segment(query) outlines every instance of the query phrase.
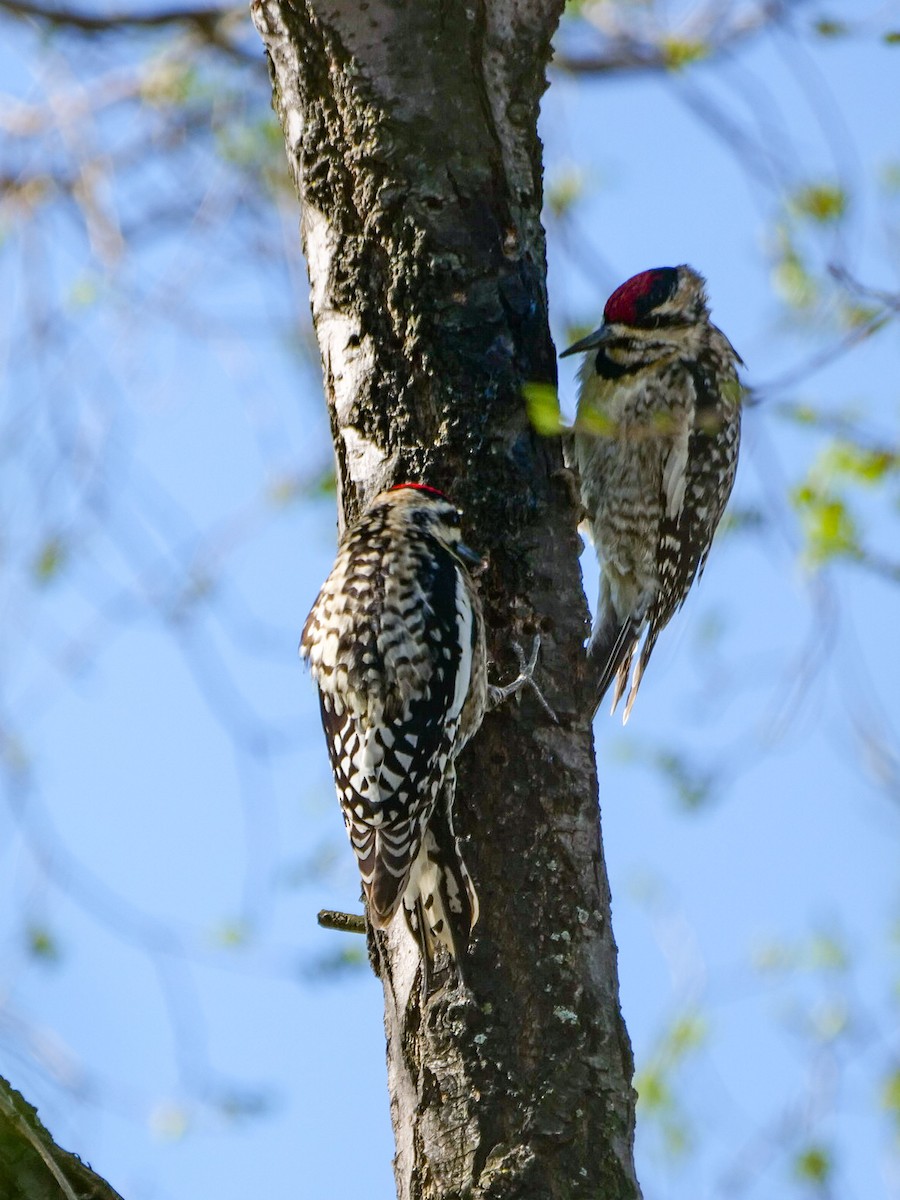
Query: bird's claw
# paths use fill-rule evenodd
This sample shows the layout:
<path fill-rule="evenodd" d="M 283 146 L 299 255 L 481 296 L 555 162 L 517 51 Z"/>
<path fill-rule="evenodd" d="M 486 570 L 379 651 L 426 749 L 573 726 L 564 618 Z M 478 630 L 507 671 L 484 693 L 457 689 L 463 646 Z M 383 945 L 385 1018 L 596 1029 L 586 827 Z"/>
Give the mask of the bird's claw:
<path fill-rule="evenodd" d="M 530 657 L 526 660 L 522 647 L 516 642 L 511 643 L 519 664 L 519 674 L 510 684 L 503 686 L 489 685 L 489 708 L 493 709 L 511 697 L 520 693 L 526 686 L 532 690 L 543 710 L 554 724 L 558 724 L 558 718 L 544 696 L 539 686 L 533 678 L 539 654 L 541 643 L 540 634 L 535 634 Z"/>

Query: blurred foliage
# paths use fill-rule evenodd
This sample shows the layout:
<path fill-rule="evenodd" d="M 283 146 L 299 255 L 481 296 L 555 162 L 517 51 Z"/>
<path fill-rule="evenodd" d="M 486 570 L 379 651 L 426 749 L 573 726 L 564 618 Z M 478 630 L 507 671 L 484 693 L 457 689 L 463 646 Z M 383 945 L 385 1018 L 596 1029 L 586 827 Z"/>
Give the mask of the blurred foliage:
<path fill-rule="evenodd" d="M 706 807 L 721 794 L 720 787 L 721 781 L 717 771 L 703 764 L 691 751 L 680 746 L 664 746 L 634 737 L 623 737 L 611 746 L 608 752 L 619 762 L 632 763 L 648 768 L 658 775 L 660 782 L 673 797 L 679 807 L 686 811 L 696 811 Z"/>
<path fill-rule="evenodd" d="M 876 564 L 883 573 L 891 574 L 893 568 L 900 580 L 900 555 L 893 564 L 876 556 L 865 547 L 861 529 L 864 525 L 853 513 L 853 496 L 861 489 L 870 491 L 889 484 L 893 485 L 885 497 L 895 503 L 899 494 L 896 487 L 900 461 L 898 448 L 866 446 L 847 438 L 829 440 L 821 447 L 806 476 L 792 491 L 791 498 L 800 518 L 805 540 L 804 558 L 809 566 L 817 568 L 835 559 L 845 558 L 864 565 Z"/>
<path fill-rule="evenodd" d="M 547 437 L 560 435 L 564 428 L 561 419 L 557 389 L 551 385 L 532 382 L 525 385 L 524 396 L 529 420 L 533 428 L 540 434 Z"/>
<path fill-rule="evenodd" d="M 356 974 L 363 968 L 368 968 L 368 961 L 365 938 L 353 933 L 338 933 L 333 935 L 343 943 L 334 949 L 323 953 L 303 964 L 300 970 L 300 977 L 308 982 L 315 983 L 338 982 L 345 976 Z"/>
<path fill-rule="evenodd" d="M 695 1134 L 683 1104 L 679 1100 L 678 1072 L 692 1056 L 697 1054 L 708 1040 L 709 1030 L 706 1018 L 697 1011 L 679 1013 L 664 1032 L 648 1061 L 637 1070 L 634 1083 L 638 1096 L 639 1119 L 649 1121 L 660 1135 L 663 1151 L 667 1156 L 677 1157 L 691 1150 Z"/>
<path fill-rule="evenodd" d="M 893 1124 L 896 1138 L 900 1139 L 900 1065 L 890 1073 L 885 1080 L 882 1088 L 881 1101 Z"/>
<path fill-rule="evenodd" d="M 103 491 L 104 471 L 123 451 L 145 364 L 127 362 L 129 387 L 119 390 L 93 372 L 102 358 L 150 320 L 205 344 L 251 347 L 251 356 L 287 349 L 298 371 L 319 372 L 296 237 L 297 215 L 259 43 L 245 14 L 211 39 L 177 22 L 162 30 L 109 32 L 99 43 L 57 25 L 37 25 L 31 48 L 41 62 L 25 93 L 0 97 L 0 253 L 17 271 L 25 301 L 7 330 L 10 398 L 0 451 L 5 487 L 17 478 L 16 503 L 4 504 L 3 583 L 19 580 L 6 611 L 28 612 L 33 636 L 55 645 L 57 629 L 38 624 L 35 604 L 93 565 L 95 548 L 111 527 L 116 498 Z M 759 200 L 772 285 L 771 340 L 794 336 L 810 351 L 786 382 L 752 365 L 757 391 L 747 417 L 807 439 L 779 494 L 728 512 L 721 533 L 770 535 L 787 504 L 798 559 L 812 570 L 854 565 L 900 583 L 900 537 L 871 545 L 876 505 L 881 530 L 895 528 L 900 506 L 895 382 L 879 381 L 877 393 L 841 406 L 824 403 L 813 373 L 872 337 L 895 333 L 900 296 L 874 292 L 836 269 L 865 203 L 857 176 L 804 160 L 781 162 L 758 140 L 733 136 L 749 127 L 723 123 L 724 106 L 697 113 L 750 178 L 755 155 L 766 167 L 751 183 Z M 794 5 L 663 4 L 654 0 L 569 0 L 559 40 L 558 69 L 594 77 L 650 70 L 690 98 L 769 12 L 823 40 L 857 38 L 879 48 L 900 42 L 897 31 L 862 20 L 853 5 L 825 16 Z M 333 464 L 284 461 L 277 429 L 271 434 L 257 503 L 176 548 L 168 518 L 152 527 L 154 574 L 136 560 L 134 592 L 117 593 L 93 640 L 84 634 L 59 674 L 101 652 L 120 622 L 151 611 L 174 624 L 226 593 L 220 586 L 235 558 L 285 509 L 336 490 Z M 771 939 L 755 954 L 756 983 L 792 997 L 781 1009 L 783 1023 L 814 1063 L 859 1039 L 879 1060 L 880 1091 L 872 1100 L 900 1140 L 900 1072 L 895 1030 L 881 1031 L 849 984 L 858 966 L 853 949 L 834 931 L 820 930 L 795 941 Z M 663 1153 L 683 1160 L 704 1142 L 704 1113 L 691 1094 L 692 1073 L 715 1041 L 711 998 L 684 998 L 637 1073 L 641 1120 L 658 1131 Z M 613 188 L 586 171 L 569 149 L 546 179 L 546 219 L 566 249 L 571 270 L 588 276 L 592 293 L 589 310 L 554 296 L 554 317 L 567 331 L 567 344 L 591 332 L 604 287 L 619 282 L 602 253 L 616 253 L 614 221 L 593 229 L 585 218 L 599 195 L 611 207 Z M 726 795 L 731 776 L 714 761 L 702 729 L 676 746 L 631 736 L 613 751 L 654 777 L 682 810 L 703 814 Z M 819 1129 L 786 1120 L 774 1140 L 793 1183 L 822 1192 L 833 1186 L 837 1152 Z M 322 954 L 289 965 L 292 977 L 323 984 L 366 967 L 365 939 L 328 933 Z M 282 867 L 279 880 L 285 891 L 329 879 L 346 865 L 345 845 L 334 842 Z M 290 296 L 290 313 L 264 311 L 261 342 L 245 327 L 246 297 L 236 292 L 242 264 L 262 275 L 267 290 Z M 544 437 L 565 431 L 556 388 L 531 382 L 524 391 L 529 420 Z M 242 913 L 214 926 L 206 939 L 227 955 L 253 950 L 258 930 Z M 4 711 L 0 747 L 7 776 L 20 781 L 32 768 L 24 738 Z M 896 241 L 900 160 L 880 165 L 880 218 Z M 174 1102 L 158 1104 L 152 1123 L 161 1136 L 177 1140 L 193 1130 L 193 1107 Z M 45 965 L 60 961 L 61 947 L 50 923 L 24 924 L 26 954 Z M 212 1089 L 213 1104 L 232 1119 L 267 1112 L 266 1102 Z M 191 288 L 201 271 L 208 287 L 235 304 L 231 315 L 199 310 Z M 705 617 L 710 652 L 720 653 L 723 616 Z M 582 426 L 602 436 L 613 431 L 603 413 L 591 413 Z M 156 506 L 169 513 L 169 497 L 147 486 Z M 654 896 L 648 907 L 673 909 L 671 897 Z M 69 247 L 67 260 L 53 257 L 62 240 Z M 749 757 L 761 754 L 748 730 Z"/>
<path fill-rule="evenodd" d="M 667 68 L 676 71 L 680 70 L 691 64 L 699 62 L 708 57 L 712 51 L 711 46 L 702 41 L 692 41 L 681 38 L 668 37 L 662 40 L 660 44 L 663 59 Z"/>
<path fill-rule="evenodd" d="M 847 213 L 848 198 L 844 189 L 838 184 L 819 183 L 805 185 L 799 188 L 789 200 L 790 205 L 799 216 L 807 217 L 816 222 L 824 224 L 841 220 Z"/>
<path fill-rule="evenodd" d="M 852 964 L 851 955 L 843 937 L 835 930 L 818 930 L 803 941 L 790 943 L 777 939 L 763 942 L 754 950 L 753 961 L 756 970 L 767 972 L 782 972 L 799 971 L 816 972 L 825 971 L 846 972 Z"/>
<path fill-rule="evenodd" d="M 32 957 L 49 964 L 55 964 L 61 958 L 61 949 L 55 936 L 49 928 L 43 925 L 30 924 L 26 931 L 29 952 Z"/>
<path fill-rule="evenodd" d="M 43 585 L 50 583 L 60 572 L 67 562 L 69 551 L 65 543 L 60 537 L 52 536 L 41 546 L 33 567 L 34 576 L 37 583 Z"/>
<path fill-rule="evenodd" d="M 850 32 L 850 28 L 847 23 L 826 18 L 821 18 L 814 21 L 813 27 L 816 33 L 827 38 L 833 38 L 844 37 Z"/>
<path fill-rule="evenodd" d="M 830 1179 L 832 1174 L 832 1162 L 830 1153 L 826 1147 L 819 1145 L 811 1145 L 800 1151 L 794 1159 L 794 1173 L 801 1182 L 806 1183 L 817 1189 L 823 1189 Z"/>
<path fill-rule="evenodd" d="M 564 169 L 559 169 L 545 181 L 545 205 L 556 220 L 564 218 L 585 196 L 587 189 L 587 183 L 583 170 L 574 163 Z"/>

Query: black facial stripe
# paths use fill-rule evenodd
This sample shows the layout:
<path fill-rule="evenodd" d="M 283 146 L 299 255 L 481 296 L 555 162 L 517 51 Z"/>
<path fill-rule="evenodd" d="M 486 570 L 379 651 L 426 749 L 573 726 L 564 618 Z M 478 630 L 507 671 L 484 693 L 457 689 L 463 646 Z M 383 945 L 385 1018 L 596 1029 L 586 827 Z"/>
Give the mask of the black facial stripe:
<path fill-rule="evenodd" d="M 595 361 L 595 371 L 600 378 L 607 380 L 618 380 L 625 376 L 639 372 L 642 368 L 641 360 L 637 360 L 633 363 L 617 363 L 609 357 L 605 350 L 601 349 L 597 353 Z"/>
<path fill-rule="evenodd" d="M 635 310 L 639 321 L 674 295 L 677 287 L 678 273 L 676 268 L 659 268 L 656 273 L 653 283 L 646 293 L 635 301 Z"/>

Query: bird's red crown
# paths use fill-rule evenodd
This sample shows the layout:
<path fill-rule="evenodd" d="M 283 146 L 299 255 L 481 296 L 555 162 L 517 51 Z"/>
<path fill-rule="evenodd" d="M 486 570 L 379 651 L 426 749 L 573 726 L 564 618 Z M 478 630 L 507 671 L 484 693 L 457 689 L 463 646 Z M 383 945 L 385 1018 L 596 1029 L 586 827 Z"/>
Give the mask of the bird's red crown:
<path fill-rule="evenodd" d="M 394 492 L 405 489 L 411 489 L 427 493 L 443 500 L 448 499 L 444 493 L 437 489 L 429 485 L 419 482 L 404 482 L 395 485 L 388 489 L 389 492 Z"/>
<path fill-rule="evenodd" d="M 604 309 L 604 319 L 607 324 L 618 323 L 632 326 L 673 295 L 677 286 L 677 268 L 665 267 L 646 270 L 630 278 L 612 293 Z"/>

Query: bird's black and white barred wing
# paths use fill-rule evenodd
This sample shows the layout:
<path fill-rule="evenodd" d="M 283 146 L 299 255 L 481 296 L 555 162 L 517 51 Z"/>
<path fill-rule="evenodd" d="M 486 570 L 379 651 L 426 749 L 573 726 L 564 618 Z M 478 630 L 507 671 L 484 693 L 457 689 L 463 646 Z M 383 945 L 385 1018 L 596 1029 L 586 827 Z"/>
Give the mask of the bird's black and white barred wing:
<path fill-rule="evenodd" d="M 709 555 L 714 535 L 731 493 L 736 473 L 740 432 L 740 388 L 734 368 L 710 356 L 691 363 L 690 374 L 695 399 L 690 430 L 687 436 L 678 503 L 671 503 L 665 508 L 660 530 L 659 553 L 660 590 L 651 618 L 663 626 L 684 602 L 695 577 L 702 572 Z"/>
<path fill-rule="evenodd" d="M 340 580 L 326 582 L 305 629 L 300 651 L 308 657 L 319 688 L 322 718 L 339 801 L 358 862 L 372 922 L 381 928 L 389 923 L 403 898 L 443 781 L 457 749 L 459 724 L 472 676 L 476 616 L 470 589 L 455 557 L 436 543 L 408 541 L 396 570 L 375 582 L 367 575 L 366 603 L 355 604 L 352 576 L 376 564 L 365 562 L 370 541 L 360 544 L 360 555 L 347 554 Z M 341 616 L 334 615 L 333 596 L 340 596 Z"/>
<path fill-rule="evenodd" d="M 626 710 L 627 716 L 659 633 L 685 601 L 695 578 L 701 574 L 709 555 L 716 530 L 730 496 L 736 474 L 740 433 L 740 387 L 732 362 L 709 357 L 690 364 L 689 374 L 694 394 L 690 425 L 672 444 L 662 478 L 661 513 L 658 541 L 658 591 L 649 613 L 649 629 L 635 674 Z M 741 361 L 726 342 L 735 362 Z"/>

